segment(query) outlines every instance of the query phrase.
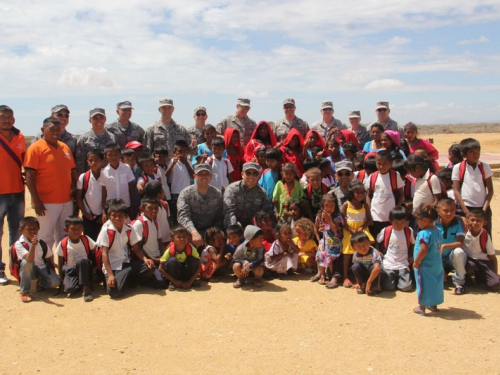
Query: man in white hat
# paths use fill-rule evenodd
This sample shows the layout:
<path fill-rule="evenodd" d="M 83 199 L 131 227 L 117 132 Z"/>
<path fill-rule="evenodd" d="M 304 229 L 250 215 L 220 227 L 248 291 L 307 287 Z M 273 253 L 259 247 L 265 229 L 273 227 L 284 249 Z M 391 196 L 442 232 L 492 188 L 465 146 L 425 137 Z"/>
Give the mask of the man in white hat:
<path fill-rule="evenodd" d="M 307 122 L 299 118 L 295 115 L 296 107 L 294 98 L 286 98 L 283 103 L 283 108 L 285 115 L 285 117 L 275 122 L 273 130 L 279 143 L 280 142 L 284 141 L 286 137 L 292 128 L 297 129 L 304 139 L 309 130 L 309 126 Z"/>
<path fill-rule="evenodd" d="M 370 135 L 365 127 L 360 124 L 361 118 L 360 111 L 350 111 L 348 116 L 350 124 L 347 128 L 354 133 L 357 138 L 362 149 L 365 143 L 371 140 Z"/>
<path fill-rule="evenodd" d="M 378 123 L 382 125 L 385 130 L 392 130 L 400 132 L 400 138 L 403 139 L 404 133 L 403 127 L 399 126 L 398 123 L 390 118 L 390 113 L 389 102 L 385 101 L 378 101 L 376 107 L 376 114 L 378 119 L 374 122 L 367 126 L 367 130 L 370 132 L 372 124 Z"/>
<path fill-rule="evenodd" d="M 333 103 L 330 101 L 323 101 L 321 105 L 322 120 L 315 122 L 312 126 L 312 130 L 316 130 L 324 139 L 326 142 L 330 136 L 335 135 L 338 130 L 347 129 L 347 126 L 339 120 L 334 118 L 333 113 L 334 115 Z"/>
<path fill-rule="evenodd" d="M 243 148 L 249 142 L 252 134 L 256 126 L 256 122 L 247 115 L 250 108 L 250 99 L 243 98 L 239 98 L 236 107 L 237 109 L 235 115 L 230 115 L 221 120 L 221 122 L 216 125 L 216 129 L 219 134 L 223 135 L 226 128 L 234 128 L 238 130 L 240 134 L 240 140 Z"/>

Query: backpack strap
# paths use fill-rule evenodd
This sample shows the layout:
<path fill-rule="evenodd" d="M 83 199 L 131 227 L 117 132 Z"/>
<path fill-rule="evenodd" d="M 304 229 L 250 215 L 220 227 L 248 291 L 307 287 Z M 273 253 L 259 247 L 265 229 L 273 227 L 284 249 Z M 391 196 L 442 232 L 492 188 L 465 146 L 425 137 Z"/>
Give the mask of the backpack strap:
<path fill-rule="evenodd" d="M 175 245 L 172 243 L 170 243 L 166 250 L 169 253 L 170 257 L 174 257 L 176 253 Z M 185 250 L 186 254 L 188 257 L 192 256 L 193 249 L 192 245 L 188 243 Z"/>
<path fill-rule="evenodd" d="M 396 200 L 397 200 L 397 194 L 398 196 L 397 190 L 398 192 L 397 181 L 397 172 L 391 168 L 389 171 L 389 175 L 390 179 L 391 189 Z"/>
<path fill-rule="evenodd" d="M 51 267 L 50 269 L 46 256 L 47 256 L 48 249 L 48 246 L 44 241 L 40 239 L 39 242 L 40 245 L 42 249 L 42 258 L 44 263 L 46 264 L 48 273 L 52 272 L 51 271 Z"/>
<path fill-rule="evenodd" d="M 363 169 L 358 172 L 357 179 L 359 182 L 363 182 L 366 174 L 366 170 L 364 169 Z"/>
<path fill-rule="evenodd" d="M 86 235 L 82 235 L 80 238 L 81 241 L 84 246 L 85 250 L 86 250 L 87 256 L 89 256 L 91 251 L 90 246 L 89 240 L 87 236 Z"/>
<path fill-rule="evenodd" d="M 479 240 L 481 249 L 485 255 L 487 252 L 487 247 L 488 233 L 485 229 L 483 227 L 479 236 Z"/>
<path fill-rule="evenodd" d="M 464 178 L 466 170 L 466 160 L 463 160 L 459 165 L 459 176 L 460 188 L 461 188 L 464 182 Z M 486 188 L 486 179 L 485 174 L 484 167 L 481 162 L 478 162 L 477 167 L 479 169 L 482 176 L 483 183 Z"/>
<path fill-rule="evenodd" d="M 63 253 L 63 258 L 65 262 L 67 262 L 67 258 L 68 242 L 69 237 L 67 236 L 61 240 L 61 246 Z"/>
<path fill-rule="evenodd" d="M 159 200 L 160 203 L 162 207 L 166 210 L 167 214 L 168 217 L 169 208 L 168 205 L 165 201 L 161 200 Z"/>
<path fill-rule="evenodd" d="M 484 168 L 483 164 L 480 161 L 477 165 L 477 166 L 479 169 L 481 173 L 484 186 L 486 187 L 486 180 Z"/>
<path fill-rule="evenodd" d="M 376 181 L 377 177 L 378 177 L 379 173 L 377 170 L 370 175 L 370 182 L 368 192 L 371 200 L 371 198 L 373 198 Z"/>
<path fill-rule="evenodd" d="M 89 210 L 91 215 L 95 216 L 91 210 L 89 205 L 86 199 L 86 194 L 88 190 L 90 182 L 92 172 L 93 171 L 89 170 L 85 172 L 83 177 L 82 192 L 82 198 L 83 200 L 86 204 Z"/>
<path fill-rule="evenodd" d="M 387 251 L 388 245 L 389 245 L 390 237 L 392 233 L 393 227 L 394 226 L 390 225 L 385 228 L 384 229 L 383 243 L 385 251 Z"/>
<path fill-rule="evenodd" d="M 405 226 L 404 229 L 405 236 L 407 245 L 407 249 L 409 250 L 411 245 L 411 231 L 409 227 Z"/>

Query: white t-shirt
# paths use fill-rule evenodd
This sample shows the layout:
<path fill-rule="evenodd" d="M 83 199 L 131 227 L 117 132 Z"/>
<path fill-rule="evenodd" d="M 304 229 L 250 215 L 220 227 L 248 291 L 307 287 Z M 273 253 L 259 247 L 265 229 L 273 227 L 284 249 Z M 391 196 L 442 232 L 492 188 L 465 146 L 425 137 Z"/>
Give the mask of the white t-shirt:
<path fill-rule="evenodd" d="M 407 243 L 404 229 L 399 231 L 393 229 L 390 236 L 387 249 L 383 261 L 383 265 L 384 269 L 389 270 L 399 270 L 404 269 L 409 267 L 408 256 L 408 247 Z M 384 236 L 385 228 L 377 236 L 377 243 L 384 243 Z M 415 244 L 414 234 L 413 236 L 413 231 L 410 227 L 411 239 L 411 244 Z"/>
<path fill-rule="evenodd" d="M 82 199 L 86 210 L 90 213 L 90 211 L 95 215 L 102 215 L 102 188 L 100 184 L 101 175 L 97 181 L 91 171 L 88 187 L 84 197 L 82 195 Z M 83 187 L 84 173 L 79 176 L 77 183 L 77 189 L 82 191 Z"/>
<path fill-rule="evenodd" d="M 486 189 L 484 185 L 481 172 L 478 166 L 475 169 L 466 162 L 466 169 L 464 174 L 464 178 L 461 190 L 461 196 L 466 206 L 471 207 L 482 207 L 486 199 Z M 452 177 L 452 181 L 460 181 L 460 163 L 453 166 Z M 487 164 L 479 161 L 478 164 L 482 164 L 486 179 L 490 178 L 492 174 L 490 166 Z"/>
<path fill-rule="evenodd" d="M 390 176 L 389 172 L 383 175 L 378 173 L 375 183 L 373 198 L 371 200 L 371 213 L 374 221 L 383 222 L 389 221 L 389 211 L 396 206 L 396 201 L 391 187 Z M 396 172 L 397 184 L 397 189 L 403 188 L 403 182 L 398 172 Z M 365 190 L 369 191 L 371 178 L 366 180 L 364 184 Z"/>
<path fill-rule="evenodd" d="M 159 209 L 157 216 L 157 220 L 159 224 L 160 230 L 162 235 L 161 237 L 162 243 L 166 243 L 170 241 L 171 241 L 170 229 L 169 224 L 168 218 L 170 215 L 170 211 L 165 210 L 165 209 L 162 204 L 160 204 Z"/>
<path fill-rule="evenodd" d="M 169 188 L 167 179 L 166 174 L 166 167 L 162 167 L 158 165 L 157 166 L 157 173 L 160 178 L 165 195 L 167 201 L 171 199 L 170 188 Z"/>
<path fill-rule="evenodd" d="M 31 249 L 31 242 L 23 234 L 15 244 L 16 253 L 19 260 L 21 261 L 29 252 L 23 245 L 22 242 L 26 242 L 28 245 L 28 249 Z M 43 269 L 47 267 L 43 259 L 43 251 L 42 247 L 39 242 L 35 249 L 34 263 L 37 268 Z M 46 258 L 50 258 L 53 254 L 51 249 L 49 247 L 47 250 Z"/>
<path fill-rule="evenodd" d="M 144 214 L 140 214 L 148 226 L 148 235 L 147 242 L 143 244 L 142 249 L 151 257 L 158 258 L 161 256 L 159 247 L 158 243 L 158 239 L 162 238 L 160 225 L 156 219 L 156 224 L 145 216 Z M 143 237 L 144 229 L 141 221 L 138 219 L 132 223 L 132 226 L 140 236 L 142 239 Z"/>
<path fill-rule="evenodd" d="M 153 172 L 153 177 L 149 176 L 147 176 L 148 180 L 146 183 L 145 180 L 143 176 L 142 175 L 137 179 L 137 183 L 141 182 L 145 184 L 146 186 L 147 182 L 156 181 L 162 182 L 161 178 L 158 174 L 154 173 Z"/>
<path fill-rule="evenodd" d="M 182 162 L 178 161 L 174 166 L 171 173 L 171 194 L 179 194 L 185 187 L 190 186 L 191 182 L 191 178 L 188 171 L 186 167 Z M 167 169 L 173 164 L 173 159 L 171 159 L 168 164 Z"/>
<path fill-rule="evenodd" d="M 434 194 L 436 195 L 441 194 L 441 183 L 439 179 L 435 174 L 430 177 L 430 184 L 432 188 L 432 191 L 430 190 L 428 182 L 430 171 L 428 170 L 422 177 L 417 179 L 415 182 L 413 201 L 413 213 L 415 213 L 418 208 L 426 204 L 433 203 L 434 201 Z"/>
<path fill-rule="evenodd" d="M 135 180 L 135 177 L 129 165 L 125 164 L 120 161 L 119 165 L 117 169 L 112 168 L 109 164 L 102 170 L 100 180 L 100 185 L 106 188 L 107 195 L 106 200 L 114 199 L 122 199 L 127 207 L 131 206 L 129 188 L 129 183 Z"/>
<path fill-rule="evenodd" d="M 77 243 L 73 243 L 68 237 L 67 246 L 67 260 L 66 264 L 70 267 L 75 267 L 77 262 L 83 259 L 88 259 L 87 253 L 85 247 L 83 243 L 80 239 Z M 63 257 L 63 251 L 62 246 L 60 241 L 56 249 L 56 255 Z M 90 237 L 86 236 L 89 242 L 90 251 L 96 248 L 96 244 Z"/>
<path fill-rule="evenodd" d="M 483 252 L 480 245 L 480 234 L 474 237 L 469 230 L 465 236 L 464 243 L 464 251 L 466 252 L 467 256 L 473 259 L 480 260 L 488 260 L 487 255 L 494 256 L 495 254 L 495 250 L 493 245 L 489 233 L 488 236 L 486 246 L 486 253 Z"/>
<path fill-rule="evenodd" d="M 234 169 L 233 168 L 229 160 L 225 158 L 223 158 L 220 160 L 213 156 L 212 157 L 212 179 L 210 185 L 220 190 L 227 187 L 229 185 L 229 181 L 227 177 L 228 173 L 232 173 Z"/>
<path fill-rule="evenodd" d="M 103 226 L 100 232 L 96 242 L 97 245 L 103 247 L 109 247 L 109 242 L 108 229 L 114 230 L 115 234 L 114 240 L 108 254 L 109 254 L 109 262 L 113 271 L 120 270 L 122 269 L 122 264 L 130 262 L 130 253 L 128 244 L 129 242 L 127 231 L 130 230 L 130 245 L 133 245 L 139 242 L 141 238 L 133 227 L 127 224 L 124 224 L 121 233 L 116 229 L 109 219 Z M 106 270 L 103 263 L 102 270 L 106 275 Z"/>

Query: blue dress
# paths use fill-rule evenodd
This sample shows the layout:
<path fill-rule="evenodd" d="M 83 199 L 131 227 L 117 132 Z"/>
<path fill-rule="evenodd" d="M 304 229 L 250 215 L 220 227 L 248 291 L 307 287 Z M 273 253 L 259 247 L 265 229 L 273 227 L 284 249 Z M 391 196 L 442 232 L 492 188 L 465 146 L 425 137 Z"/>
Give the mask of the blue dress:
<path fill-rule="evenodd" d="M 423 229 L 418 233 L 414 249 L 414 259 L 416 259 L 420 250 L 422 241 L 428 245 L 428 253 L 421 262 L 420 269 L 414 269 L 417 288 L 418 305 L 429 306 L 434 306 L 444 302 L 443 278 L 444 274 L 440 251 L 442 236 L 439 230 L 435 229 Z"/>

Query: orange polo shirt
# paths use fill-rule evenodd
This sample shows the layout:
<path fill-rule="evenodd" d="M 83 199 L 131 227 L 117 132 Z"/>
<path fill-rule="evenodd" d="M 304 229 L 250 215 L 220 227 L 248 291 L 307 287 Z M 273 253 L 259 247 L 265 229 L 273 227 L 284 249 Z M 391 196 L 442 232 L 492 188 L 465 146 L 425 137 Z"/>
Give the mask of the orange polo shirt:
<path fill-rule="evenodd" d="M 21 176 L 21 169 L 8 152 L 0 144 L 0 165 L 2 169 L 2 175 L 0 185 L 0 194 L 9 194 L 24 192 L 24 185 Z M 25 150 L 25 136 L 17 129 L 13 127 L 12 131 L 14 135 L 13 139 L 10 141 L 1 135 L 0 138 L 6 143 L 19 159 L 22 163 Z"/>
<path fill-rule="evenodd" d="M 76 167 L 72 154 L 68 146 L 58 140 L 57 148 L 47 143 L 44 139 L 40 139 L 30 146 L 26 151 L 24 167 L 36 170 L 35 176 L 37 191 L 42 203 L 57 204 L 65 203 L 71 200 L 71 189 L 72 185 L 71 174 L 71 170 Z"/>

